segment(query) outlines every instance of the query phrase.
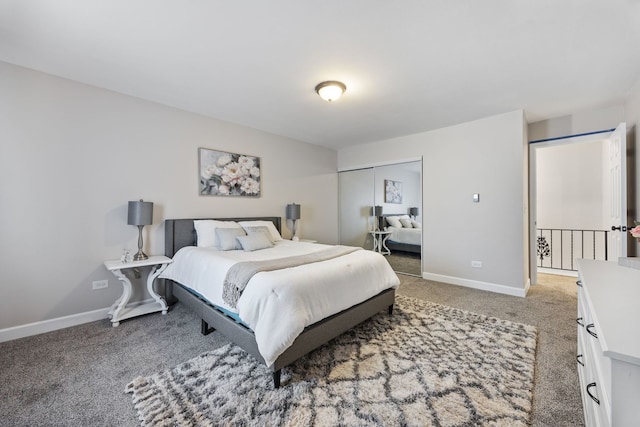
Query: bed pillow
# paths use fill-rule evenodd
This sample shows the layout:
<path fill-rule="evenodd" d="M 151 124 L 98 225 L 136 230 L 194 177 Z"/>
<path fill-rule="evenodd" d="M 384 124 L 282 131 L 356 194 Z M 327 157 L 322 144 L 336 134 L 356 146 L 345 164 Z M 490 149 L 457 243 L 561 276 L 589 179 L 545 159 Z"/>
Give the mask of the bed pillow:
<path fill-rule="evenodd" d="M 417 229 L 421 228 L 421 224 L 414 220 L 411 220 L 411 225 L 412 223 L 413 228 L 417 228 Z"/>
<path fill-rule="evenodd" d="M 257 220 L 253 221 L 242 221 L 238 223 L 246 230 L 247 227 L 264 226 L 269 230 L 271 237 L 271 241 L 275 242 L 283 240 L 280 234 L 276 228 L 273 222 L 264 220 Z"/>
<path fill-rule="evenodd" d="M 241 245 L 243 250 L 249 252 L 269 248 L 273 246 L 273 244 L 270 240 L 265 234 L 261 233 L 250 234 L 250 235 L 236 237 Z"/>
<path fill-rule="evenodd" d="M 238 250 L 244 249 L 236 237 L 245 236 L 248 234 L 240 227 L 237 228 L 217 228 L 215 231 L 217 239 L 218 247 L 221 251 Z"/>
<path fill-rule="evenodd" d="M 411 220 L 406 218 L 400 218 L 399 221 L 401 224 L 403 228 L 413 228 Z"/>
<path fill-rule="evenodd" d="M 385 218 L 387 222 L 391 227 L 402 228 L 402 225 L 398 217 L 394 216 L 389 216 Z"/>
<path fill-rule="evenodd" d="M 217 247 L 218 245 L 216 233 L 216 228 L 241 228 L 238 223 L 231 221 L 205 220 L 195 220 L 193 221 L 197 236 L 197 247 Z"/>
<path fill-rule="evenodd" d="M 275 240 L 274 240 L 270 231 L 266 226 L 246 226 L 248 227 L 244 227 L 244 232 L 245 230 L 247 235 L 258 234 L 258 233 L 263 234 L 269 239 L 271 243 L 275 243 Z"/>

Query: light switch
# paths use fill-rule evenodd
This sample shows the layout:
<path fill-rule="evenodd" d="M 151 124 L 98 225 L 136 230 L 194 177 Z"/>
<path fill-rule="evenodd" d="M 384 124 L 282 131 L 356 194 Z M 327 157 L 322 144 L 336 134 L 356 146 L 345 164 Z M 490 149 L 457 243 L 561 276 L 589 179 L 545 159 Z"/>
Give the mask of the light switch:
<path fill-rule="evenodd" d="M 475 193 L 474 195 L 473 193 L 473 201 L 474 203 L 478 203 L 479 201 L 479 193 Z"/>

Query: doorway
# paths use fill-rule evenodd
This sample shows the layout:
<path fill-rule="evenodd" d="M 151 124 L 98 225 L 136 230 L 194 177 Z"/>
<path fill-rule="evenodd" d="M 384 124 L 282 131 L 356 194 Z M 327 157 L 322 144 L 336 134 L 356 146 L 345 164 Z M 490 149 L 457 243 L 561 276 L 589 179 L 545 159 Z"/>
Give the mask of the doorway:
<path fill-rule="evenodd" d="M 625 147 L 626 127 L 623 122 L 617 129 L 580 135 L 530 142 L 530 187 L 531 283 L 538 283 L 538 273 L 572 276 L 577 276 L 576 258 L 584 258 L 615 261 L 621 253 L 626 253 L 626 170 L 626 154 Z"/>

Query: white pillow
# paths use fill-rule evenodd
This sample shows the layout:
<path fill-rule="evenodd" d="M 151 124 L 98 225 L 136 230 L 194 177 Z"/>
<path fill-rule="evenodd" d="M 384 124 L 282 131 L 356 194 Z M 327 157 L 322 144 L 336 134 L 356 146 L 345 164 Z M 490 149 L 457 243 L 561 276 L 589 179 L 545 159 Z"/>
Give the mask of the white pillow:
<path fill-rule="evenodd" d="M 236 228 L 217 228 L 215 232 L 218 243 L 218 247 L 221 251 L 238 250 L 243 249 L 240 243 L 237 239 L 237 237 L 244 236 L 246 235 L 245 231 L 240 227 Z"/>
<path fill-rule="evenodd" d="M 265 234 L 261 233 L 257 233 L 249 235 L 236 237 L 240 243 L 244 251 L 252 251 L 269 248 L 273 246 L 273 244 L 270 240 Z"/>
<path fill-rule="evenodd" d="M 406 218 L 400 218 L 399 221 L 404 228 L 413 228 L 412 224 L 410 219 Z"/>
<path fill-rule="evenodd" d="M 402 224 L 397 216 L 387 216 L 386 219 L 388 224 L 393 227 L 398 228 L 402 228 Z"/>
<path fill-rule="evenodd" d="M 193 220 L 197 236 L 197 247 L 217 247 L 218 243 L 215 230 L 218 228 L 241 228 L 238 223 L 231 221 L 205 220 Z"/>
<path fill-rule="evenodd" d="M 283 240 L 280 234 L 276 228 L 273 222 L 269 221 L 261 220 L 257 220 L 253 221 L 242 221 L 238 223 L 247 231 L 247 227 L 266 226 L 271 234 L 271 240 L 275 242 Z"/>
<path fill-rule="evenodd" d="M 412 223 L 413 228 L 417 228 L 417 229 L 421 228 L 421 224 L 414 220 L 411 220 L 411 225 Z"/>

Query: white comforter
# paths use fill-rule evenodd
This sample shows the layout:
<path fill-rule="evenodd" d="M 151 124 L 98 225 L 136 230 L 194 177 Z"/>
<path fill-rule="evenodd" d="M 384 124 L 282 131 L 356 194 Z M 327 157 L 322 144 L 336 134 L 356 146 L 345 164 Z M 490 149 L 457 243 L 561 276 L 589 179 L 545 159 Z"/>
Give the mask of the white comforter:
<path fill-rule="evenodd" d="M 392 233 L 387 240 L 395 241 L 394 242 L 421 246 L 422 238 L 422 229 L 418 228 L 402 228 L 388 226 L 386 230 Z"/>
<path fill-rule="evenodd" d="M 282 240 L 272 248 L 253 252 L 233 251 L 220 251 L 214 248 L 184 247 L 175 254 L 173 261 L 160 277 L 170 279 L 191 288 L 214 304 L 236 313 L 254 332 L 259 350 L 268 367 L 289 347 L 305 327 L 363 301 L 389 288 L 398 288 L 399 279 L 382 255 L 368 250 L 359 250 L 344 256 L 326 261 L 290 268 L 256 274 L 249 282 L 238 302 L 236 311 L 222 301 L 223 282 L 229 268 L 234 264 L 241 261 L 272 259 L 315 252 L 326 248 L 326 245 Z"/>

